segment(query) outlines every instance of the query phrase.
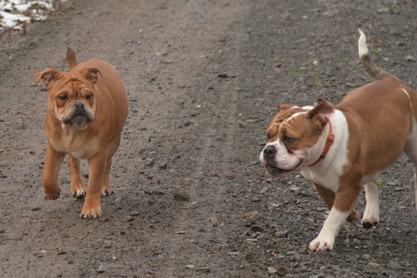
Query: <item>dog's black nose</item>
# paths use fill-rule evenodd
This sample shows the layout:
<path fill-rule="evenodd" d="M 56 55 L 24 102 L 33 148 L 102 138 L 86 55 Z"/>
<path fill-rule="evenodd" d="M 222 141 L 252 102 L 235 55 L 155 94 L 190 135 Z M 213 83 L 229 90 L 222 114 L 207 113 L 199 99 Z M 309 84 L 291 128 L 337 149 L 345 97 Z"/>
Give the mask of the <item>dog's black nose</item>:
<path fill-rule="evenodd" d="M 82 103 L 75 103 L 73 107 L 76 112 L 79 112 L 84 110 L 84 104 Z"/>
<path fill-rule="evenodd" d="M 273 145 L 269 145 L 265 147 L 263 152 L 265 157 L 265 158 L 269 159 L 268 158 L 274 159 L 277 153 L 277 150 L 275 146 Z"/>

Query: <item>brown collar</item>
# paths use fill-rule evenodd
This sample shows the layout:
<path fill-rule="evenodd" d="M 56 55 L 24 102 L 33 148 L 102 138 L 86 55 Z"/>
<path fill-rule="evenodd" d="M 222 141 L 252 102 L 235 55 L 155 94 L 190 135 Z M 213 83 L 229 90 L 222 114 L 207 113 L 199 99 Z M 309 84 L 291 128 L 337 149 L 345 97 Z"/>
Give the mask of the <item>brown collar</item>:
<path fill-rule="evenodd" d="M 327 137 L 326 143 L 323 151 L 319 158 L 312 164 L 307 167 L 309 167 L 313 166 L 320 162 L 323 158 L 324 159 L 328 152 L 330 148 L 334 141 L 334 136 L 332 128 L 332 124 L 331 124 L 330 120 L 328 120 L 329 128 L 329 133 Z"/>

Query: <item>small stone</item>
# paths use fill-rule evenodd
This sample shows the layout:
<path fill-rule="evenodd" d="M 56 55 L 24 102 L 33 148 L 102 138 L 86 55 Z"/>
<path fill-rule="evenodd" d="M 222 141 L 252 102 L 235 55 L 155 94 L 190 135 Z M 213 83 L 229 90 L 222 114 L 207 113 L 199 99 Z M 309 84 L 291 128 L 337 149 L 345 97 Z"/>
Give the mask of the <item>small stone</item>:
<path fill-rule="evenodd" d="M 402 268 L 400 264 L 396 261 L 391 261 L 388 263 L 388 267 L 395 270 L 398 270 Z"/>
<path fill-rule="evenodd" d="M 39 211 L 40 209 L 40 207 L 34 207 L 30 209 L 33 211 Z"/>
<path fill-rule="evenodd" d="M 159 164 L 159 168 L 162 169 L 167 169 L 168 163 L 169 162 L 163 161 L 165 162 L 160 162 Z"/>
<path fill-rule="evenodd" d="M 255 221 L 257 218 L 259 213 L 257 212 L 259 211 L 252 211 L 247 214 L 248 218 L 249 221 L 251 222 L 255 222 Z"/>
<path fill-rule="evenodd" d="M 268 273 L 271 274 L 276 274 L 277 273 L 277 269 L 273 267 L 267 267 Z"/>
<path fill-rule="evenodd" d="M 150 158 L 146 158 L 144 161 L 144 165 L 148 167 L 150 167 L 154 165 L 154 160 L 153 160 Z"/>
<path fill-rule="evenodd" d="M 134 211 L 129 214 L 131 216 L 137 216 L 141 213 L 138 211 Z"/>
<path fill-rule="evenodd" d="M 212 223 L 213 227 L 215 227 L 219 225 L 219 223 L 218 218 L 214 215 L 208 217 L 208 221 Z"/>
<path fill-rule="evenodd" d="M 375 269 L 375 268 L 379 268 L 381 266 L 377 263 L 373 262 L 369 262 L 366 266 L 366 268 Z"/>
<path fill-rule="evenodd" d="M 406 58 L 406 60 L 412 62 L 416 62 L 417 60 L 414 56 L 410 55 L 409 54 Z"/>
<path fill-rule="evenodd" d="M 254 232 L 261 232 L 261 233 L 265 231 L 265 229 L 259 226 L 254 226 L 256 225 L 252 226 L 251 225 L 251 230 Z"/>
<path fill-rule="evenodd" d="M 199 267 L 194 269 L 197 270 L 195 271 L 207 273 L 210 272 L 210 268 L 208 267 Z"/>
<path fill-rule="evenodd" d="M 195 267 L 195 265 L 186 265 L 186 268 L 189 269 L 194 269 Z"/>
<path fill-rule="evenodd" d="M 125 222 L 132 222 L 134 219 L 134 217 L 130 215 L 129 215 L 125 218 Z"/>
<path fill-rule="evenodd" d="M 301 187 L 299 187 L 295 185 L 291 185 L 289 188 L 290 191 L 297 192 L 301 190 Z"/>
<path fill-rule="evenodd" d="M 371 259 L 371 255 L 369 254 L 365 254 L 360 258 L 365 261 L 369 261 Z"/>
<path fill-rule="evenodd" d="M 224 173 L 225 178 L 230 179 L 234 179 L 236 178 L 236 174 L 233 172 L 228 170 L 227 169 Z"/>
<path fill-rule="evenodd" d="M 111 248 L 112 246 L 112 241 L 110 240 L 104 240 L 104 246 L 103 247 L 107 249 Z"/>
<path fill-rule="evenodd" d="M 263 187 L 260 191 L 261 194 L 265 194 L 269 189 L 269 188 L 270 187 L 267 186 Z"/>
<path fill-rule="evenodd" d="M 288 236 L 289 230 L 285 229 L 283 230 L 279 230 L 275 232 L 275 236 L 279 238 L 284 238 Z"/>
<path fill-rule="evenodd" d="M 190 197 L 188 193 L 180 192 L 175 192 L 174 195 L 174 200 L 179 201 L 190 201 Z"/>
<path fill-rule="evenodd" d="M 104 273 L 105 271 L 105 269 L 103 264 L 100 264 L 96 271 L 98 273 Z"/>
<path fill-rule="evenodd" d="M 280 276 L 286 276 L 287 274 L 287 269 L 284 267 L 279 267 L 277 270 L 277 275 Z"/>
<path fill-rule="evenodd" d="M 261 200 L 262 199 L 258 196 L 254 196 L 251 200 L 251 202 L 260 202 Z"/>
<path fill-rule="evenodd" d="M 163 64 L 172 64 L 173 63 L 172 60 L 161 60 L 160 63 Z"/>
<path fill-rule="evenodd" d="M 238 121 L 238 124 L 240 128 L 245 128 L 248 126 L 246 124 L 240 121 Z"/>

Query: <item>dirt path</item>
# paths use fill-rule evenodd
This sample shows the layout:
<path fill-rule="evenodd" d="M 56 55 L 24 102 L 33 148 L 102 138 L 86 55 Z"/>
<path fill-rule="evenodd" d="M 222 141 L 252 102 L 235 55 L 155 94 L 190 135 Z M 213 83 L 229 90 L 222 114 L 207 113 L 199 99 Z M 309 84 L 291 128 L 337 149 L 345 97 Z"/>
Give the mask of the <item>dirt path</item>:
<path fill-rule="evenodd" d="M 308 253 L 307 244 L 319 230 L 326 212 L 321 201 L 310 185 L 297 175 L 275 180 L 269 178 L 259 166 L 257 157 L 265 138 L 264 131 L 278 103 L 283 101 L 309 105 L 318 97 L 325 97 L 336 104 L 349 89 L 369 81 L 356 58 L 356 28 L 361 26 L 368 35 L 375 60 L 416 88 L 417 5 L 412 0 L 398 5 L 389 0 L 355 5 L 332 1 L 314 1 L 308 4 L 303 1 L 186 1 L 127 1 L 76 1 L 72 8 L 46 22 L 28 27 L 27 36 L 4 40 L 0 46 L 0 205 L 0 277 L 265 277 L 272 275 L 291 277 L 417 277 L 417 221 L 412 183 L 412 168 L 404 157 L 377 180 L 381 185 L 381 224 L 368 232 L 358 225 L 345 225 L 337 239 L 335 252 L 320 254 Z M 49 66 L 66 69 L 65 52 L 68 45 L 75 50 L 79 60 L 95 57 L 105 58 L 119 70 L 129 95 L 130 113 L 120 149 L 114 159 L 111 175 L 111 183 L 115 194 L 102 200 L 103 216 L 98 220 L 82 220 L 78 218 L 83 203 L 69 196 L 69 177 L 67 167 L 63 167 L 60 174 L 63 196 L 57 201 L 44 201 L 41 186 L 41 179 L 46 141 L 43 134 L 43 116 L 46 105 L 45 92 L 32 84 L 32 74 Z M 358 203 L 363 206 L 363 196 Z"/>

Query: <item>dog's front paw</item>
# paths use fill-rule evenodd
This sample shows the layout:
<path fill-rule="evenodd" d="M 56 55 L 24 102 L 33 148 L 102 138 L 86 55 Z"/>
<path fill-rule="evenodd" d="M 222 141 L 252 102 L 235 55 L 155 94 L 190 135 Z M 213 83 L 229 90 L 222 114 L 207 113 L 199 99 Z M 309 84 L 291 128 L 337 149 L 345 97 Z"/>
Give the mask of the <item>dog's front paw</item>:
<path fill-rule="evenodd" d="M 55 200 L 59 198 L 60 196 L 61 189 L 57 186 L 55 187 L 43 187 L 44 192 L 46 201 L 47 200 Z"/>
<path fill-rule="evenodd" d="M 84 199 L 84 198 L 86 195 L 86 193 L 83 186 L 81 187 L 75 187 L 71 186 L 71 194 L 74 198 L 79 199 Z"/>
<path fill-rule="evenodd" d="M 85 187 L 84 182 L 83 184 L 82 180 L 74 181 L 71 180 L 71 187 L 70 191 L 72 196 L 77 199 L 82 199 L 86 196 Z"/>
<path fill-rule="evenodd" d="M 310 250 L 313 251 L 320 251 L 333 250 L 333 248 L 335 240 L 334 238 L 324 237 L 319 235 L 317 238 L 310 242 L 309 247 Z"/>
<path fill-rule="evenodd" d="M 80 217 L 85 219 L 89 218 L 93 218 L 94 219 L 100 217 L 101 213 L 101 209 L 100 200 L 96 200 L 88 197 L 88 195 L 87 195 L 83 208 L 81 212 Z"/>

